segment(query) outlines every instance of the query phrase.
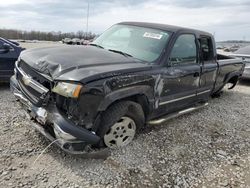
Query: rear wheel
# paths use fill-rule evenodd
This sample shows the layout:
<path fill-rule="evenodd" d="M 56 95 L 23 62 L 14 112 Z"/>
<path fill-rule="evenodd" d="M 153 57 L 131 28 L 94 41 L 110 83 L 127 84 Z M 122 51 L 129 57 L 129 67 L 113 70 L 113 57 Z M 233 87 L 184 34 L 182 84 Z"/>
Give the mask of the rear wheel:
<path fill-rule="evenodd" d="M 102 123 L 97 133 L 102 139 L 101 143 L 100 144 L 101 146 L 105 146 L 111 148 L 116 148 L 123 147 L 127 145 L 134 139 L 136 132 L 138 132 L 143 126 L 145 122 L 144 112 L 139 104 L 131 101 L 124 101 L 115 104 L 109 107 L 102 115 Z"/>

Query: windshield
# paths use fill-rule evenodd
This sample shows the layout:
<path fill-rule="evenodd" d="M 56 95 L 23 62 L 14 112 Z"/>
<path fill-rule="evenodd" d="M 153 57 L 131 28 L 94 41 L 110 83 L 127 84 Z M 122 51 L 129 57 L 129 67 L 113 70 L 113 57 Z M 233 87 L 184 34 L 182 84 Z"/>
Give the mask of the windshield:
<path fill-rule="evenodd" d="M 155 61 L 159 57 L 167 43 L 170 34 L 165 31 L 154 29 L 135 26 L 125 25 L 118 24 L 113 26 L 96 39 L 92 44 L 110 50 L 114 52 L 120 52 L 121 54 L 131 56 L 140 60 L 151 62 Z"/>

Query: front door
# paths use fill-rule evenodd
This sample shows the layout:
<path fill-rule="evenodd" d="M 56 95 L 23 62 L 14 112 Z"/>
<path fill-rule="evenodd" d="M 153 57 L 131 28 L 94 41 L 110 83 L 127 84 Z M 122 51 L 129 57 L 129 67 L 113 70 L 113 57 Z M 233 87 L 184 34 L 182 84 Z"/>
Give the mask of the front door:
<path fill-rule="evenodd" d="M 171 112 L 176 111 L 194 103 L 197 99 L 196 94 L 199 87 L 201 67 L 199 62 L 198 53 L 197 42 L 196 37 L 192 34 L 181 34 L 176 40 L 172 49 L 169 60 L 168 65 L 163 69 L 166 69 L 162 71 L 163 87 L 158 108 L 158 112 L 167 113 Z"/>

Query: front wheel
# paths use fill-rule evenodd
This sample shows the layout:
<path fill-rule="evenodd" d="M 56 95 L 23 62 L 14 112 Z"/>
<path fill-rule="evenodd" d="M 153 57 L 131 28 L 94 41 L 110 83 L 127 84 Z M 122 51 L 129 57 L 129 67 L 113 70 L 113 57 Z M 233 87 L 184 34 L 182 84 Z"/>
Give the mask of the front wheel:
<path fill-rule="evenodd" d="M 123 116 L 125 117 L 121 117 L 121 119 L 112 126 L 111 127 L 108 132 L 104 135 L 104 142 L 107 147 L 112 148 L 123 147 L 129 144 L 134 138 L 136 131 L 136 125 L 134 120 L 129 117 Z"/>
<path fill-rule="evenodd" d="M 105 146 L 113 149 L 123 147 L 127 145 L 134 139 L 136 132 L 142 128 L 145 122 L 144 112 L 139 104 L 131 101 L 122 101 L 124 102 L 119 102 L 111 106 L 103 113 L 102 118 L 102 123 L 99 128 L 98 135 L 102 138 L 101 145 L 105 145 Z"/>

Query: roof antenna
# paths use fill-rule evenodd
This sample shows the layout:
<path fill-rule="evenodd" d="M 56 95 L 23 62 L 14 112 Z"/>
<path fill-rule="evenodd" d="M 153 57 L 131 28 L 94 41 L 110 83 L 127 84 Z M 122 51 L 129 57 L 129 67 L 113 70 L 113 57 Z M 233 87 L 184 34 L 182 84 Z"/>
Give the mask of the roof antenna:
<path fill-rule="evenodd" d="M 87 15 L 86 28 L 86 37 L 87 39 L 88 32 L 88 28 L 89 22 L 88 24 L 89 20 L 89 0 L 87 2 Z"/>

